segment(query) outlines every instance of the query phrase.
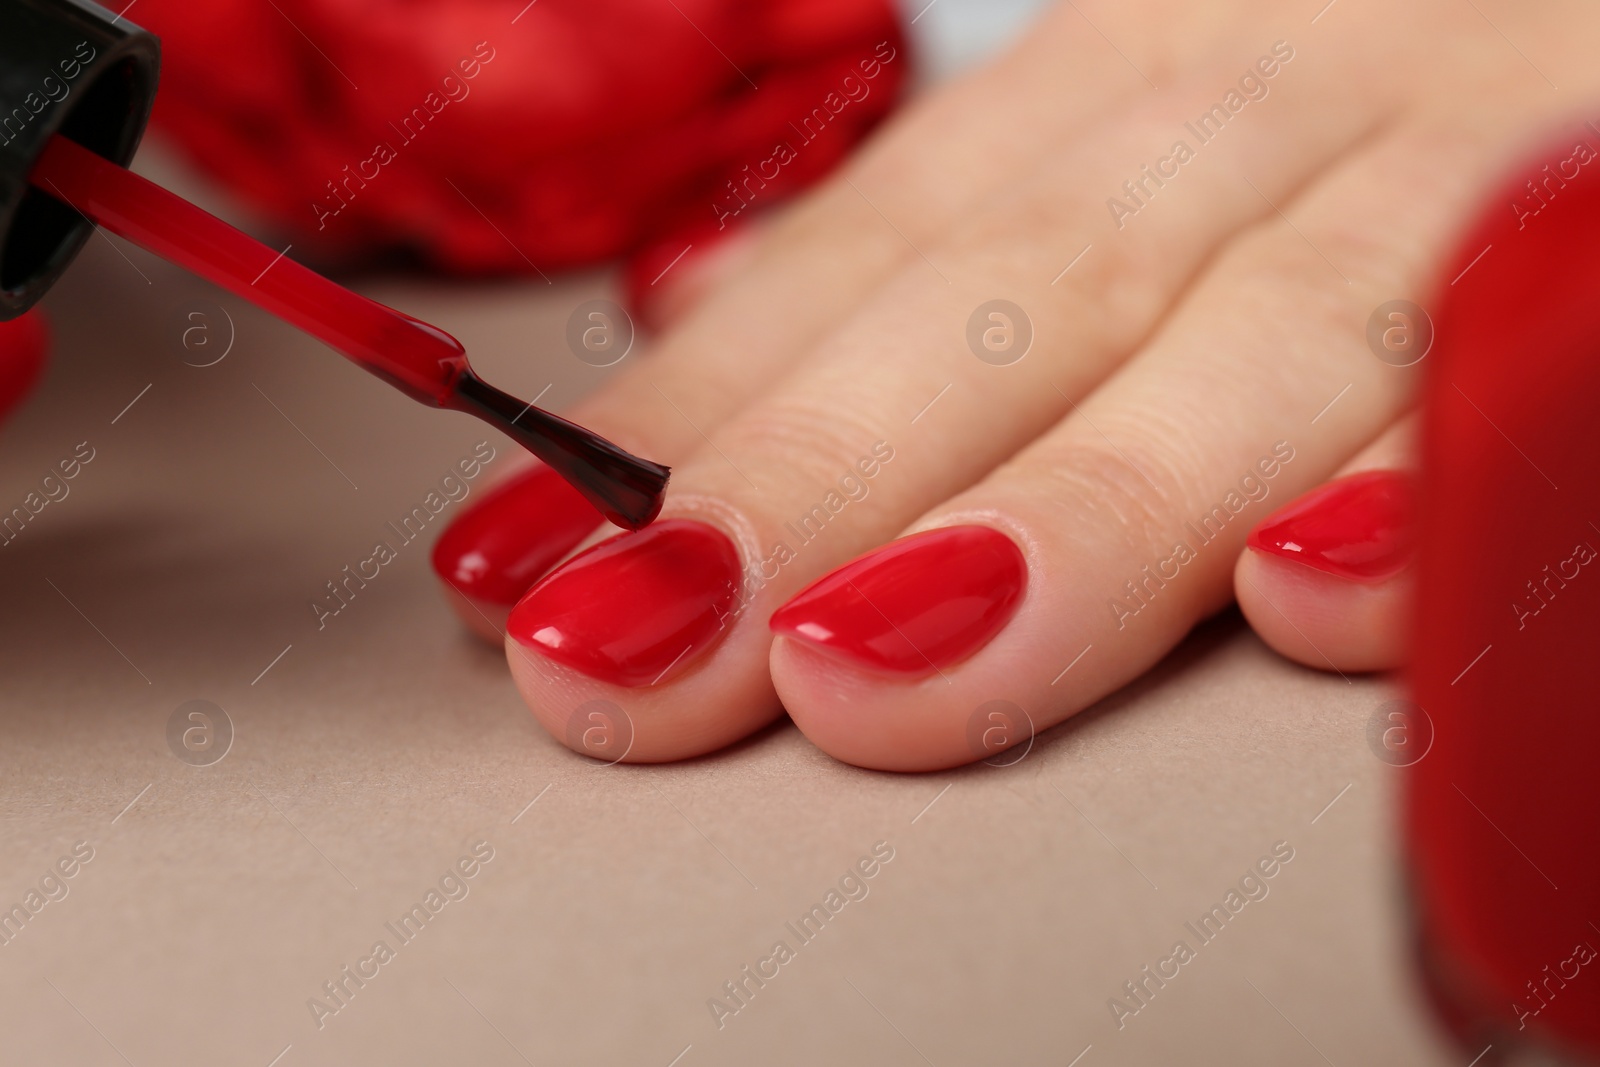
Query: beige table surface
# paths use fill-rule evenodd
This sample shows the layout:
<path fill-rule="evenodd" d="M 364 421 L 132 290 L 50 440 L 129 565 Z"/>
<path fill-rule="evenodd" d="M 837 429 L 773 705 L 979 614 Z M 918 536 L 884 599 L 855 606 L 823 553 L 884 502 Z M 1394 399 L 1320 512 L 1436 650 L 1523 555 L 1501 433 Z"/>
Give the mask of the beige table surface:
<path fill-rule="evenodd" d="M 1472 1057 L 1441 1044 L 1405 972 L 1393 833 L 1395 772 L 1368 752 L 1364 726 L 1390 685 L 1312 673 L 1274 658 L 1231 615 L 1204 628 L 1148 678 L 1041 738 L 1022 763 L 923 776 L 869 773 L 831 761 L 785 723 L 717 756 L 660 768 L 604 767 L 569 753 L 538 729 L 512 688 L 501 654 L 469 641 L 443 606 L 419 540 L 319 633 L 307 602 L 485 435 L 468 417 L 422 409 L 286 327 L 128 246 L 98 236 L 47 302 L 59 331 L 55 363 L 41 391 L 0 433 L 0 504 L 9 510 L 83 440 L 96 458 L 0 555 L 0 905 L 9 910 L 81 841 L 94 855 L 0 952 L 0 1064 L 633 1064 L 868 1063 L 899 1064 L 1463 1064 Z M 489 379 L 559 407 L 602 379 L 561 343 L 565 315 L 603 280 L 508 285 L 371 284 L 367 291 L 457 333 Z M 1107 1002 L 1171 947 L 1277 841 L 1295 850 L 1269 887 L 1119 1030 Z M 191 698 L 220 704 L 236 730 L 229 754 L 211 767 L 187 766 L 168 749 L 167 720 Z M 810 944 L 788 931 L 878 841 L 895 856 Z M 409 944 L 387 930 L 476 842 L 494 855 Z M 782 939 L 795 956 L 719 1028 L 707 1002 Z M 395 956 L 319 1025 L 307 1002 L 383 939 Z M 231 314 L 236 340 L 225 360 L 207 368 L 180 341 L 198 311 L 223 342 Z"/>

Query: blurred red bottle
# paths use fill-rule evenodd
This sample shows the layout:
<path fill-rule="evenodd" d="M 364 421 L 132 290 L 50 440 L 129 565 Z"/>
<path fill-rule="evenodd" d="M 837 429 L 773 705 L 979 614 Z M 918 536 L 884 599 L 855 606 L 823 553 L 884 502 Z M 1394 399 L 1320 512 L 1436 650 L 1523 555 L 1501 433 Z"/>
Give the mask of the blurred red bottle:
<path fill-rule="evenodd" d="M 1431 998 L 1472 1056 L 1494 1046 L 1481 1062 L 1600 1063 L 1600 524 L 1600 196 L 1600 135 L 1586 126 L 1524 165 L 1463 243 L 1436 307 L 1423 445 L 1425 485 L 1412 693 L 1432 722 L 1432 748 L 1408 771 L 1405 832 L 1421 965 Z"/>

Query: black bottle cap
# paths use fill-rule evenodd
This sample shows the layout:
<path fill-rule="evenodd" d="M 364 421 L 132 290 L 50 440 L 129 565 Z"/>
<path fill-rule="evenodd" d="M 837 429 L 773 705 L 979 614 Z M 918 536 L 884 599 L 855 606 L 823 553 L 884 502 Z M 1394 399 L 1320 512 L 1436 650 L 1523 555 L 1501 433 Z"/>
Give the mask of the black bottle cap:
<path fill-rule="evenodd" d="M 52 136 L 59 132 L 121 166 L 129 164 L 146 127 L 156 92 L 160 57 L 158 39 L 114 13 L 85 0 L 0 0 L 0 321 L 17 317 L 34 304 L 62 273 L 90 236 L 91 224 L 74 209 L 29 186 L 28 175 Z"/>

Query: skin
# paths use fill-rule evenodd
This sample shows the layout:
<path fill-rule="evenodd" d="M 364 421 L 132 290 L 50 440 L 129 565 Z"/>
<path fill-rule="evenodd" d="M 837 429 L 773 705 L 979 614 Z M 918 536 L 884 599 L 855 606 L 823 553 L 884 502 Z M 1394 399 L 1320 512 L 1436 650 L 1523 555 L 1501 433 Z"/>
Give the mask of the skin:
<path fill-rule="evenodd" d="M 1244 548 L 1248 526 L 1340 473 L 1409 463 L 1405 420 L 1422 370 L 1383 364 L 1365 346 L 1366 318 L 1381 302 L 1430 292 L 1462 233 L 1511 166 L 1600 109 L 1600 73 L 1582 52 L 1600 18 L 1579 4 L 1484 10 L 1443 0 L 1403 6 L 1343 0 L 1317 17 L 1276 4 L 1064 4 L 1007 57 L 913 104 L 831 181 L 762 226 L 721 272 L 712 259 L 665 306 L 675 319 L 657 347 L 571 414 L 632 450 L 675 465 L 665 517 L 696 518 L 722 528 L 751 560 L 880 439 L 897 450 L 863 502 L 849 506 L 733 619 L 719 645 L 655 687 L 619 690 L 507 642 L 508 664 L 534 716 L 565 743 L 571 710 L 598 697 L 626 707 L 635 731 L 629 761 L 671 761 L 717 750 L 787 713 L 824 752 L 862 767 L 922 771 L 973 761 L 966 728 L 975 708 L 998 697 L 1022 704 L 1042 731 L 1151 668 L 1194 626 L 1235 599 L 1266 644 L 1311 667 L 1349 672 L 1398 666 L 1409 575 L 1364 587 Z M 872 676 L 767 630 L 767 617 L 813 579 L 896 536 L 955 523 L 986 523 L 1012 536 L 1029 562 L 1029 590 L 1011 623 L 973 656 L 925 679 Z M 1119 623 L 1106 604 L 1145 565 L 1167 556 L 1184 523 L 1217 503 L 1278 440 L 1294 448 L 1270 488 L 1136 615 Z M 1119 229 L 1105 203 L 1179 137 L 1280 39 L 1296 52 L 1254 100 Z M 1035 332 L 1027 357 L 1003 369 L 976 360 L 961 339 L 969 314 L 999 293 L 1025 308 Z"/>

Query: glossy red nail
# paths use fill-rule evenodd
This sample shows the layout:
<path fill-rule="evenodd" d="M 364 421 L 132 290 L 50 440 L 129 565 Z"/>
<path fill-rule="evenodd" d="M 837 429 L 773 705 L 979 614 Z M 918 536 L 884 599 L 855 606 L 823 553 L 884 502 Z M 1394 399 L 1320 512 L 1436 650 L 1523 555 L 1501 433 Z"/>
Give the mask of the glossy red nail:
<path fill-rule="evenodd" d="M 509 607 L 517 602 L 531 586 L 603 521 L 597 510 L 555 472 L 541 463 L 505 481 L 471 504 L 441 535 L 432 552 L 432 565 L 442 581 L 474 600 Z"/>
<path fill-rule="evenodd" d="M 741 576 L 738 550 L 724 533 L 701 522 L 669 519 L 611 539 L 581 553 L 534 586 L 511 613 L 507 630 L 518 643 L 603 682 L 630 687 L 654 685 L 710 648 L 724 629 Z"/>
<path fill-rule="evenodd" d="M 1268 517 L 1250 533 L 1247 542 L 1250 547 L 1347 579 L 1375 583 L 1392 577 L 1410 565 L 1415 555 L 1416 489 L 1411 475 L 1388 470 L 1359 472 L 1329 483 L 1301 497 Z"/>
<path fill-rule="evenodd" d="M 48 331 L 42 312 L 35 309 L 15 319 L 0 323 L 0 415 L 5 414 L 25 397 L 40 376 L 44 367 L 49 340 Z"/>
<path fill-rule="evenodd" d="M 927 674 L 968 657 L 992 639 L 1013 616 L 1027 585 L 1027 566 L 1021 552 L 1008 536 L 988 526 L 954 526 L 911 535 L 860 557 L 811 584 L 774 614 L 769 624 L 774 632 L 804 641 L 820 651 L 853 665 L 899 675 Z"/>

